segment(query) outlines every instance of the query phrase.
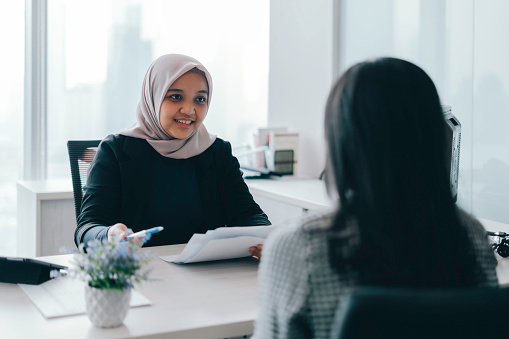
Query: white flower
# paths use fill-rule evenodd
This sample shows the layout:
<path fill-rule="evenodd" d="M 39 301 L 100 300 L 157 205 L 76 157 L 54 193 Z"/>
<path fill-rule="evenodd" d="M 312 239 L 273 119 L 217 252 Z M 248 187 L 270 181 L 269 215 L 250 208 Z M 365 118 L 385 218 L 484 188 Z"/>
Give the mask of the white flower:
<path fill-rule="evenodd" d="M 80 245 L 78 252 L 76 252 L 69 270 L 69 275 L 80 278 L 93 287 L 99 288 L 120 290 L 131 287 L 136 283 L 148 280 L 149 269 L 145 268 L 153 256 L 147 251 L 138 254 L 141 244 L 133 240 L 118 240 L 111 242 L 95 240 L 88 243 L 87 247 Z"/>

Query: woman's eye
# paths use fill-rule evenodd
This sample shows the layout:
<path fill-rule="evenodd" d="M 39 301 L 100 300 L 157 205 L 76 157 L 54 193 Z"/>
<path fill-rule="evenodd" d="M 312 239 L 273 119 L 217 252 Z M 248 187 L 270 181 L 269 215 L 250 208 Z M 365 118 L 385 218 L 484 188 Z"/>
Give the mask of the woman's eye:
<path fill-rule="evenodd" d="M 176 100 L 180 100 L 182 99 L 182 95 L 178 94 L 172 94 L 168 96 L 169 99 Z"/>
<path fill-rule="evenodd" d="M 196 100 L 197 102 L 202 103 L 206 103 L 206 98 L 204 97 L 197 97 Z"/>

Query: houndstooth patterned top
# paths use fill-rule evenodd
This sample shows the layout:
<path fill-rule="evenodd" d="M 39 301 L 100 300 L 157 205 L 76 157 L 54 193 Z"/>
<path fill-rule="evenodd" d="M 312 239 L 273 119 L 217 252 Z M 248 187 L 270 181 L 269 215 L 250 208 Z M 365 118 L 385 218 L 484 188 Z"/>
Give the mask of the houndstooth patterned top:
<path fill-rule="evenodd" d="M 328 239 L 331 234 L 328 230 L 332 220 L 332 214 L 312 214 L 293 225 L 281 226 L 271 234 L 264 246 L 259 272 L 259 305 L 253 338 L 257 339 L 282 338 L 294 339 L 303 338 L 329 338 L 332 319 L 341 297 L 345 290 L 356 285 L 356 276 L 355 272 L 340 275 L 330 267 L 328 256 Z M 460 217 L 467 230 L 475 249 L 478 266 L 476 277 L 479 286 L 498 286 L 496 271 L 497 261 L 488 241 L 485 230 L 479 222 L 464 212 L 459 211 Z"/>

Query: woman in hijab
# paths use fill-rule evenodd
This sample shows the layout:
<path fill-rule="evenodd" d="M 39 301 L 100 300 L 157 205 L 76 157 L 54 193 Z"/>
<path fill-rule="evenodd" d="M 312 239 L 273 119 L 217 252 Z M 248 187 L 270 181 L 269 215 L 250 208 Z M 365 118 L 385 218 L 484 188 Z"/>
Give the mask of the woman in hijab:
<path fill-rule="evenodd" d="M 432 81 L 422 69 L 404 60 L 392 58 L 378 58 L 354 65 L 344 73 L 331 89 L 325 111 L 325 131 L 328 161 L 326 180 L 331 196 L 339 196 L 340 205 L 331 213 L 311 215 L 296 225 L 277 228 L 265 242 L 259 273 L 260 304 L 253 338 L 331 338 L 331 327 L 335 311 L 350 286 L 372 286 L 421 289 L 432 288 L 462 288 L 498 285 L 495 271 L 497 263 L 483 227 L 476 219 L 459 209 L 453 202 L 448 173 L 446 129 L 438 94 Z"/>
<path fill-rule="evenodd" d="M 239 226 L 270 225 L 268 218 L 254 201 L 242 177 L 238 161 L 232 154 L 230 143 L 210 134 L 203 124 L 209 107 L 212 91 L 212 79 L 206 68 L 198 60 L 177 53 L 160 56 L 149 68 L 143 82 L 141 99 L 137 107 L 135 124 L 119 133 L 106 137 L 99 145 L 96 156 L 90 167 L 75 235 L 75 244 L 87 243 L 91 240 L 118 237 L 123 238 L 128 228 L 135 232 L 157 226 L 163 226 L 164 230 L 153 237 L 145 245 L 150 246 L 186 243 L 194 233 L 201 233 L 223 226 Z"/>

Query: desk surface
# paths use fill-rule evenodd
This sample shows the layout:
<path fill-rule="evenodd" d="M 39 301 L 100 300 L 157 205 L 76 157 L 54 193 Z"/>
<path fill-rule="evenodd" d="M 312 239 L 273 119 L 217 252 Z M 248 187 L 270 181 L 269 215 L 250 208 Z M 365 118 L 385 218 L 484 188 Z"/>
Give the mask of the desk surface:
<path fill-rule="evenodd" d="M 72 182 L 71 180 L 64 179 L 60 180 L 19 180 L 17 183 L 19 189 L 20 187 L 34 195 L 38 200 L 45 200 L 68 199 L 73 199 Z"/>
<path fill-rule="evenodd" d="M 289 177 L 271 179 L 253 179 L 245 180 L 252 194 L 272 199 L 309 210 L 327 210 L 334 206 L 334 202 L 328 198 L 324 182 L 318 179 L 308 179 Z"/>
<path fill-rule="evenodd" d="M 158 280 L 145 283 L 137 290 L 152 302 L 153 306 L 130 308 L 123 326 L 112 329 L 100 329 L 93 326 L 85 315 L 70 316 L 46 320 L 19 286 L 15 284 L 0 283 L 0 338 L 141 338 L 222 338 L 239 336 L 252 333 L 254 320 L 256 316 L 257 278 L 258 261 L 250 258 L 184 265 L 171 264 L 157 258 L 152 262 L 153 270 L 151 277 Z M 499 258 L 497 273 L 500 285 L 509 285 L 509 259 Z M 184 245 L 150 247 L 148 250 L 157 255 L 173 255 L 181 252 Z M 41 257 L 41 259 L 53 263 L 67 265 L 71 255 Z M 487 221 L 484 227 L 502 231 L 509 228 L 507 224 L 491 225 Z"/>
<path fill-rule="evenodd" d="M 256 310 L 257 272 L 258 260 L 250 258 L 184 265 L 178 265 L 165 262 L 158 258 L 152 262 L 154 270 L 150 276 L 158 281 L 146 282 L 137 290 L 152 302 L 153 306 L 130 308 L 123 326 L 112 329 L 96 329 L 89 321 L 86 315 L 71 316 L 46 320 L 36 308 L 18 285 L 0 283 L 0 338 L 122 338 L 129 337 L 158 338 L 219 338 L 239 336 L 252 333 Z M 159 255 L 171 255 L 180 253 L 184 245 L 174 245 L 148 248 L 150 252 Z M 70 255 L 42 257 L 45 261 L 67 265 Z"/>

